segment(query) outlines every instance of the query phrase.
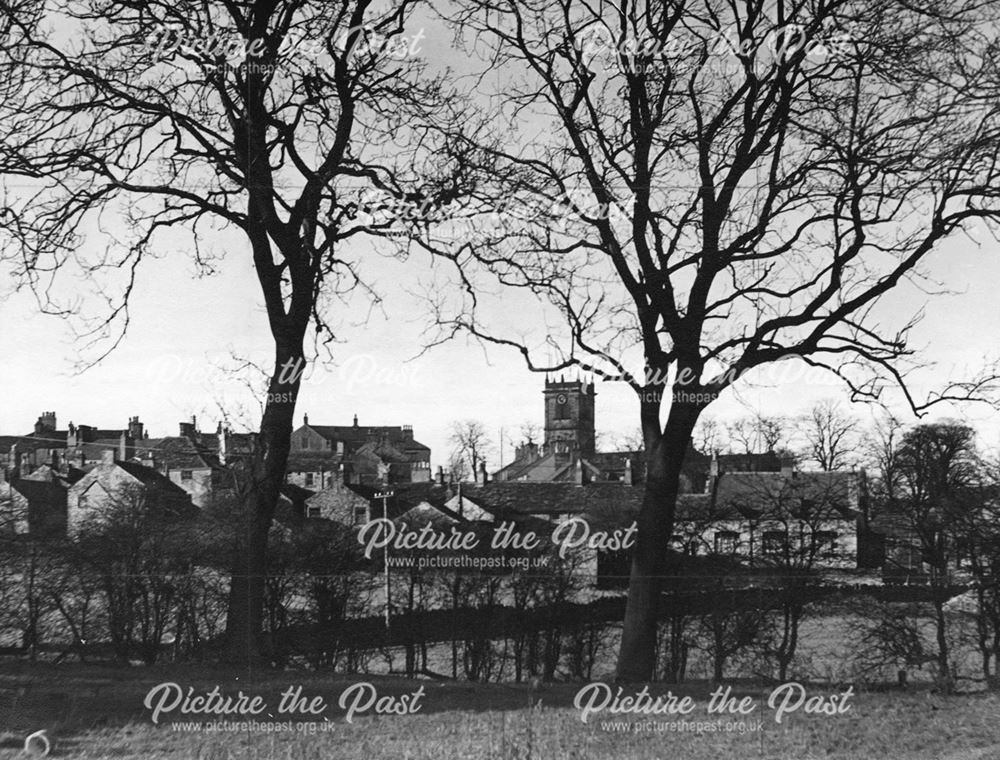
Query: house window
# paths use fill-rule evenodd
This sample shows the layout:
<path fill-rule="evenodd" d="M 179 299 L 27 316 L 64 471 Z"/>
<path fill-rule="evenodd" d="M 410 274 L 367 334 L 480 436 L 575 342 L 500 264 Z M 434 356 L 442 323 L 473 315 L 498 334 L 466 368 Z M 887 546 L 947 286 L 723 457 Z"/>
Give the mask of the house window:
<path fill-rule="evenodd" d="M 739 534 L 733 531 L 717 531 L 715 534 L 715 554 L 735 554 L 737 547 L 739 538 Z"/>
<path fill-rule="evenodd" d="M 81 509 L 87 508 L 88 504 L 88 496 L 85 494 L 79 496 L 78 501 L 78 507 Z"/>
<path fill-rule="evenodd" d="M 368 508 L 363 506 L 354 507 L 353 525 L 358 526 L 365 524 L 368 520 Z"/>
<path fill-rule="evenodd" d="M 762 535 L 762 551 L 764 555 L 776 556 L 785 554 L 787 549 L 787 533 L 784 531 L 764 531 Z"/>
<path fill-rule="evenodd" d="M 305 473 L 305 486 L 309 487 L 314 485 L 314 473 Z"/>
<path fill-rule="evenodd" d="M 181 481 L 187 481 L 192 480 L 193 474 L 191 470 L 181 470 Z"/>
<path fill-rule="evenodd" d="M 817 531 L 814 535 L 814 549 L 817 555 L 827 557 L 831 557 L 836 556 L 838 547 L 837 544 L 837 534 L 832 531 Z"/>
<path fill-rule="evenodd" d="M 310 518 L 317 518 L 321 517 L 321 507 L 317 506 L 309 506 L 307 509 L 307 516 Z"/>

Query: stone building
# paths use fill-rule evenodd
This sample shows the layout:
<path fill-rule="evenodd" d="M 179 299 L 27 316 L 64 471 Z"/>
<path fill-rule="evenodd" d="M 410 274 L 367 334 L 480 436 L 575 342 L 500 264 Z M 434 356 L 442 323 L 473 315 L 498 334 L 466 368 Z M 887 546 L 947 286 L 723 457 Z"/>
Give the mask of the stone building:
<path fill-rule="evenodd" d="M 544 437 L 541 443 L 529 440 L 516 447 L 514 461 L 492 475 L 494 481 L 549 482 L 618 482 L 629 484 L 645 482 L 644 455 L 642 451 L 596 451 L 596 392 L 594 383 L 560 378 L 556 380 L 546 378 L 543 391 L 544 411 Z M 704 492 L 708 483 L 713 457 L 717 466 L 728 471 L 755 472 L 779 472 L 782 467 L 781 457 L 774 452 L 759 454 L 729 454 L 716 456 L 699 452 L 692 445 L 686 455 L 681 488 L 683 492 Z"/>
<path fill-rule="evenodd" d="M 316 425 L 309 422 L 308 415 L 304 415 L 303 425 L 293 431 L 288 464 L 288 482 L 304 488 L 317 489 L 325 488 L 337 481 L 348 484 L 398 484 L 428 482 L 432 479 L 430 465 L 430 448 L 415 440 L 412 426 L 360 426 L 356 414 L 351 426 Z"/>
<path fill-rule="evenodd" d="M 67 490 L 67 533 L 74 536 L 89 520 L 114 519 L 115 515 L 122 514 L 134 509 L 151 509 L 165 516 L 181 518 L 194 517 L 198 511 L 185 490 L 156 470 L 134 461 L 117 460 L 114 450 L 108 450 L 102 461 L 94 466 Z"/>

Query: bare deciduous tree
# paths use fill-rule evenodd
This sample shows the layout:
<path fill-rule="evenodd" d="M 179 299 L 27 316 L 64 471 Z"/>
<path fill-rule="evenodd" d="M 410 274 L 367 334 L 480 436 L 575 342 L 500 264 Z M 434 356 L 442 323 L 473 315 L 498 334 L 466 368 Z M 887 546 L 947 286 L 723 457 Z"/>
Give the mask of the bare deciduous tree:
<path fill-rule="evenodd" d="M 779 417 L 771 416 L 756 413 L 751 415 L 739 418 L 725 425 L 726 435 L 730 449 L 730 453 L 738 453 L 746 456 L 777 451 L 785 437 L 785 420 Z"/>
<path fill-rule="evenodd" d="M 896 539 L 915 551 L 920 558 L 921 570 L 926 567 L 927 579 L 932 591 L 933 620 L 936 644 L 935 661 L 940 687 L 946 690 L 953 688 L 953 674 L 951 670 L 948 619 L 944 606 L 953 591 L 954 581 L 952 573 L 963 538 L 963 528 L 980 507 L 980 471 L 974 431 L 968 426 L 953 421 L 919 425 L 909 430 L 901 437 L 895 460 L 898 474 L 897 489 L 892 501 L 883 506 L 900 521 L 903 534 Z"/>
<path fill-rule="evenodd" d="M 836 400 L 828 399 L 816 403 L 800 420 L 799 429 L 806 442 L 807 448 L 807 456 L 823 470 L 830 471 L 840 469 L 848 465 L 853 452 L 856 448 L 855 434 L 858 428 L 858 421 L 843 411 Z"/>
<path fill-rule="evenodd" d="M 473 226 L 468 236 L 427 246 L 455 265 L 457 287 L 437 287 L 430 299 L 441 342 L 461 333 L 520 352 L 533 372 L 575 367 L 626 382 L 636 392 L 648 471 L 618 666 L 620 680 L 647 680 L 653 675 L 661 583 L 683 463 L 699 415 L 725 390 L 750 371 L 790 358 L 834 372 L 857 397 L 876 398 L 887 385 L 898 385 L 912 406 L 980 392 L 987 378 L 942 389 L 931 399 L 915 399 L 906 388 L 907 336 L 917 317 L 890 326 L 883 305 L 901 282 L 929 274 L 922 265 L 936 245 L 978 219 L 996 220 L 1000 211 L 1000 121 L 995 105 L 994 43 L 979 32 L 997 10 L 991 2 L 873 5 L 849 0 L 726 3 L 715 0 L 582 4 L 559 0 L 459 0 L 453 20 L 470 50 L 486 59 L 476 86 L 505 106 L 502 130 L 495 122 L 494 100 L 479 121 L 470 113 L 454 131 L 467 141 L 481 178 L 463 210 L 501 216 L 501 224 Z M 532 296 L 546 306 L 544 335 L 533 334 L 519 322 L 510 301 Z"/>
<path fill-rule="evenodd" d="M 68 316 L 75 305 L 58 299 L 52 280 L 69 275 L 94 280 L 109 309 L 85 334 L 101 342 L 99 358 L 120 342 L 130 318 L 130 299 L 144 262 L 159 251 L 187 248 L 200 275 L 214 273 L 219 249 L 238 248 L 255 269 L 274 349 L 249 485 L 247 534 L 233 569 L 227 628 L 229 657 L 239 660 L 259 658 L 267 537 L 285 470 L 296 400 L 307 358 L 323 354 L 333 338 L 329 308 L 358 290 L 368 293 L 354 241 L 389 228 L 359 214 L 367 188 L 434 200 L 437 184 L 417 179 L 433 144 L 418 125 L 445 103 L 440 80 L 421 76 L 423 66 L 414 56 L 400 57 L 397 43 L 411 34 L 411 0 L 376 7 L 368 1 L 256 0 L 241 3 L 182 0 L 110 3 L 99 0 L 73 0 L 63 3 L 4 3 L 0 17 L 7 31 L 0 46 L 0 79 L 4 96 L 0 111 L 0 170 L 5 180 L 0 216 L 4 258 L 12 264 L 17 283 L 34 288 L 45 311 Z M 445 193 L 455 190 L 451 178 L 444 179 Z"/>
<path fill-rule="evenodd" d="M 697 449 L 705 454 L 717 454 L 722 452 L 724 431 L 717 418 L 706 416 L 700 419 L 693 433 L 693 441 Z"/>
<path fill-rule="evenodd" d="M 478 479 L 481 464 L 485 464 L 487 457 L 493 452 L 493 445 L 483 423 L 477 420 L 467 419 L 453 423 L 449 440 L 453 447 L 452 451 L 451 462 L 452 471 L 458 480 L 470 474 L 473 479 Z"/>

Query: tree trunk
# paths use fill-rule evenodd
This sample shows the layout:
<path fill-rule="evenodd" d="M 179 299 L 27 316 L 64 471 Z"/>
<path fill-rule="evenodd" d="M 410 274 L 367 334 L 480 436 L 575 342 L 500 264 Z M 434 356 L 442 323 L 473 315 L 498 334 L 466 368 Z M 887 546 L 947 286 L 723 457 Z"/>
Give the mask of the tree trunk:
<path fill-rule="evenodd" d="M 647 461 L 645 492 L 638 522 L 637 540 L 632 550 L 629 586 L 620 651 L 617 666 L 617 680 L 623 682 L 649 681 L 655 676 L 657 624 L 660 613 L 662 584 L 666 569 L 667 551 L 672 533 L 682 465 L 701 408 L 689 404 L 673 403 L 662 435 L 657 434 L 659 402 L 644 401 L 642 414 Z"/>
<path fill-rule="evenodd" d="M 300 339 L 290 345 L 278 343 L 274 370 L 269 385 L 263 417 L 248 473 L 249 482 L 240 485 L 240 497 L 244 504 L 236 555 L 231 581 L 226 628 L 226 644 L 223 659 L 231 663 L 250 666 L 262 662 L 266 653 L 262 637 L 268 535 L 286 472 L 295 405 L 305 364 Z"/>
<path fill-rule="evenodd" d="M 953 689 L 953 681 L 949 666 L 949 651 L 947 639 L 947 623 L 944 610 L 944 602 L 939 598 L 934 601 L 936 624 L 936 636 L 938 648 L 937 657 L 937 666 L 940 688 L 946 693 L 950 693 Z"/>
<path fill-rule="evenodd" d="M 787 679 L 789 667 L 797 651 L 798 633 L 802 612 L 802 606 L 797 602 L 783 604 L 783 628 L 782 641 L 778 651 L 779 671 L 779 680 L 783 682 Z"/>

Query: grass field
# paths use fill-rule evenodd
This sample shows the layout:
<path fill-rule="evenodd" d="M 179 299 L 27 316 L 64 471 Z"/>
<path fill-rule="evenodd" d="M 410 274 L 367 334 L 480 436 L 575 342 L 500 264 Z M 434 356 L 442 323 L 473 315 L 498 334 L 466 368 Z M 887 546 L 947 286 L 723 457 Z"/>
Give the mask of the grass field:
<path fill-rule="evenodd" d="M 641 717 L 643 732 L 620 723 L 636 716 L 593 715 L 585 725 L 572 705 L 579 683 L 539 687 L 442 683 L 385 677 L 368 679 L 381 695 L 400 695 L 424 686 L 420 712 L 412 715 L 355 716 L 350 723 L 336 703 L 343 690 L 357 681 L 291 672 L 242 675 L 202 668 L 176 667 L 126 669 L 73 665 L 0 668 L 0 759 L 20 757 L 24 735 L 44 727 L 53 741 L 52 756 L 72 758 L 189 758 L 201 760 L 273 760 L 375 758 L 446 760 L 453 758 L 495 758 L 505 760 L 564 758 L 684 758 L 688 759 L 769 758 L 784 760 L 901 758 L 918 760 L 995 760 L 1000 757 L 1000 696 L 984 694 L 944 697 L 926 692 L 857 693 L 850 711 L 839 716 L 791 714 L 778 726 L 766 705 L 767 687 L 734 686 L 734 693 L 752 696 L 760 706 L 746 723 L 752 726 L 762 717 L 763 731 L 722 730 L 731 719 L 705 715 L 709 685 L 691 683 L 673 691 L 694 697 L 697 707 L 687 720 L 707 724 L 701 729 L 665 730 L 674 717 Z M 227 684 L 224 692 L 260 694 L 270 709 L 256 719 L 293 728 L 279 732 L 208 732 L 208 725 L 218 717 L 171 715 L 156 726 L 142 701 L 151 687 L 166 680 L 208 691 L 216 684 Z M 330 706 L 321 717 L 276 714 L 280 691 L 299 684 L 307 697 L 322 696 Z"/>

